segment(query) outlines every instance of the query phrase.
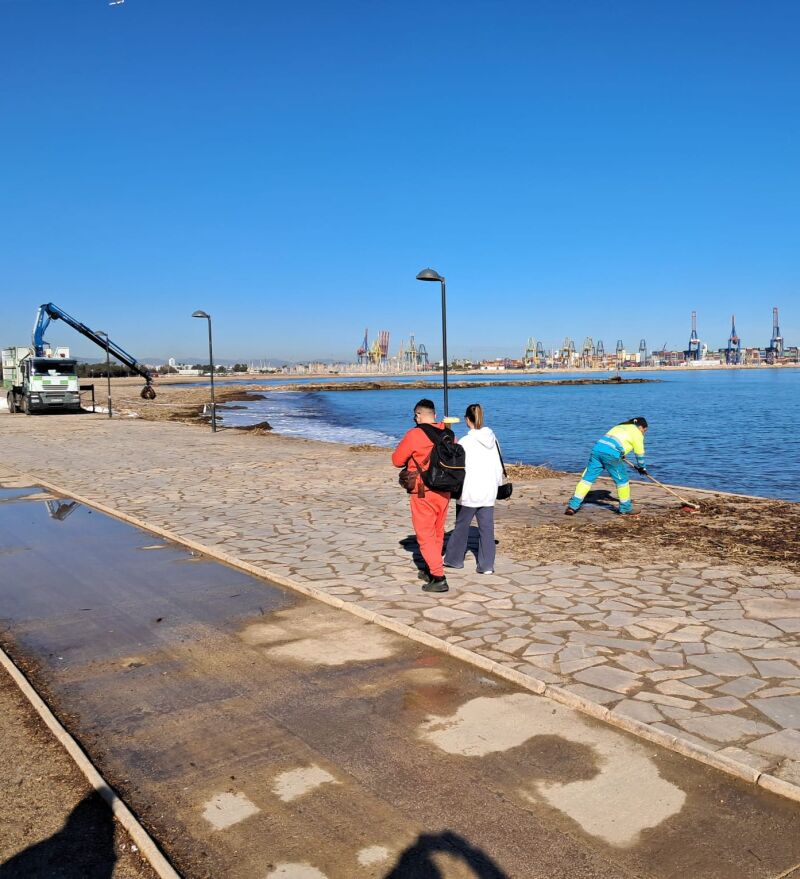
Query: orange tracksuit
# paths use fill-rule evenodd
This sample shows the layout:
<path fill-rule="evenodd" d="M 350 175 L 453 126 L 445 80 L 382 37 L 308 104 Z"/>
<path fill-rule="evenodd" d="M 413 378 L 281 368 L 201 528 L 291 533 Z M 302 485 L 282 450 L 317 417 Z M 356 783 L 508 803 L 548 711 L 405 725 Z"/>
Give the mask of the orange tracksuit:
<path fill-rule="evenodd" d="M 412 522 L 421 552 L 432 577 L 444 577 L 443 557 L 442 555 L 445 524 L 450 498 L 449 492 L 434 491 L 426 488 L 421 498 L 415 490 L 409 496 Z M 421 429 L 415 427 L 408 431 L 392 454 L 392 464 L 400 469 L 407 465 L 411 471 L 418 469 L 411 459 L 412 454 L 424 471 L 433 445 L 431 441 Z M 438 428 L 445 428 L 443 422 L 432 425 Z"/>

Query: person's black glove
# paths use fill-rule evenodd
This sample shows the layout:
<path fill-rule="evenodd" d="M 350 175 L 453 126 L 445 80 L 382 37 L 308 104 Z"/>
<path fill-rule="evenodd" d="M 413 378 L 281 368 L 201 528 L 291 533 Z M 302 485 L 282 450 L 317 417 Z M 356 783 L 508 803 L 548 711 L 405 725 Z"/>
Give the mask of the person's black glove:
<path fill-rule="evenodd" d="M 643 475 L 647 475 L 648 471 L 647 470 L 644 466 L 636 466 L 636 470 L 639 474 Z"/>

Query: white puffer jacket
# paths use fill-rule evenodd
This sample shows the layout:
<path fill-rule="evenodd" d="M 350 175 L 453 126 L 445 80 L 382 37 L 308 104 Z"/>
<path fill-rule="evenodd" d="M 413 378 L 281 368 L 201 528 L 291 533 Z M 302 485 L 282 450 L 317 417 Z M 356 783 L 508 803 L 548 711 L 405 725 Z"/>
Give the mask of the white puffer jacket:
<path fill-rule="evenodd" d="M 497 488 L 503 481 L 503 473 L 496 439 L 492 430 L 486 426 L 478 430 L 472 428 L 459 442 L 466 452 L 466 470 L 462 494 L 456 503 L 469 507 L 489 507 L 495 505 Z"/>

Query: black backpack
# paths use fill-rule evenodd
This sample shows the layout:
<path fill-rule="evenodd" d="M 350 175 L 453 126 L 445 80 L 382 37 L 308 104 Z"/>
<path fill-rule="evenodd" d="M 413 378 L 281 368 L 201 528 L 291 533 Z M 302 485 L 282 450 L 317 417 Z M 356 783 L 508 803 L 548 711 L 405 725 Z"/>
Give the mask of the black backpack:
<path fill-rule="evenodd" d="M 460 496 L 465 476 L 465 468 L 466 454 L 464 448 L 456 443 L 454 433 L 448 428 L 441 429 L 428 424 L 417 425 L 434 444 L 428 459 L 428 467 L 425 471 L 413 457 L 423 483 L 428 489 L 444 492 L 449 492 L 456 497 Z"/>

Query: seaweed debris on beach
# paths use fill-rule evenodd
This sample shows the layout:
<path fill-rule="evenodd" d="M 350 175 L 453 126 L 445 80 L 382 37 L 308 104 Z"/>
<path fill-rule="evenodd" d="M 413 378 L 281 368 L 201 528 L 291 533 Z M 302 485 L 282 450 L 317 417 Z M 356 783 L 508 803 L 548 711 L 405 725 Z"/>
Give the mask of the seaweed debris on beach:
<path fill-rule="evenodd" d="M 800 504 L 763 499 L 716 496 L 700 502 L 700 512 L 691 516 L 681 514 L 677 507 L 669 512 L 645 513 L 636 517 L 610 516 L 601 520 L 579 517 L 541 525 L 509 525 L 503 529 L 502 544 L 504 550 L 519 558 L 544 562 L 563 561 L 587 564 L 707 561 L 744 566 L 780 566 L 800 573 L 800 541 L 796 538 L 800 527 Z"/>

